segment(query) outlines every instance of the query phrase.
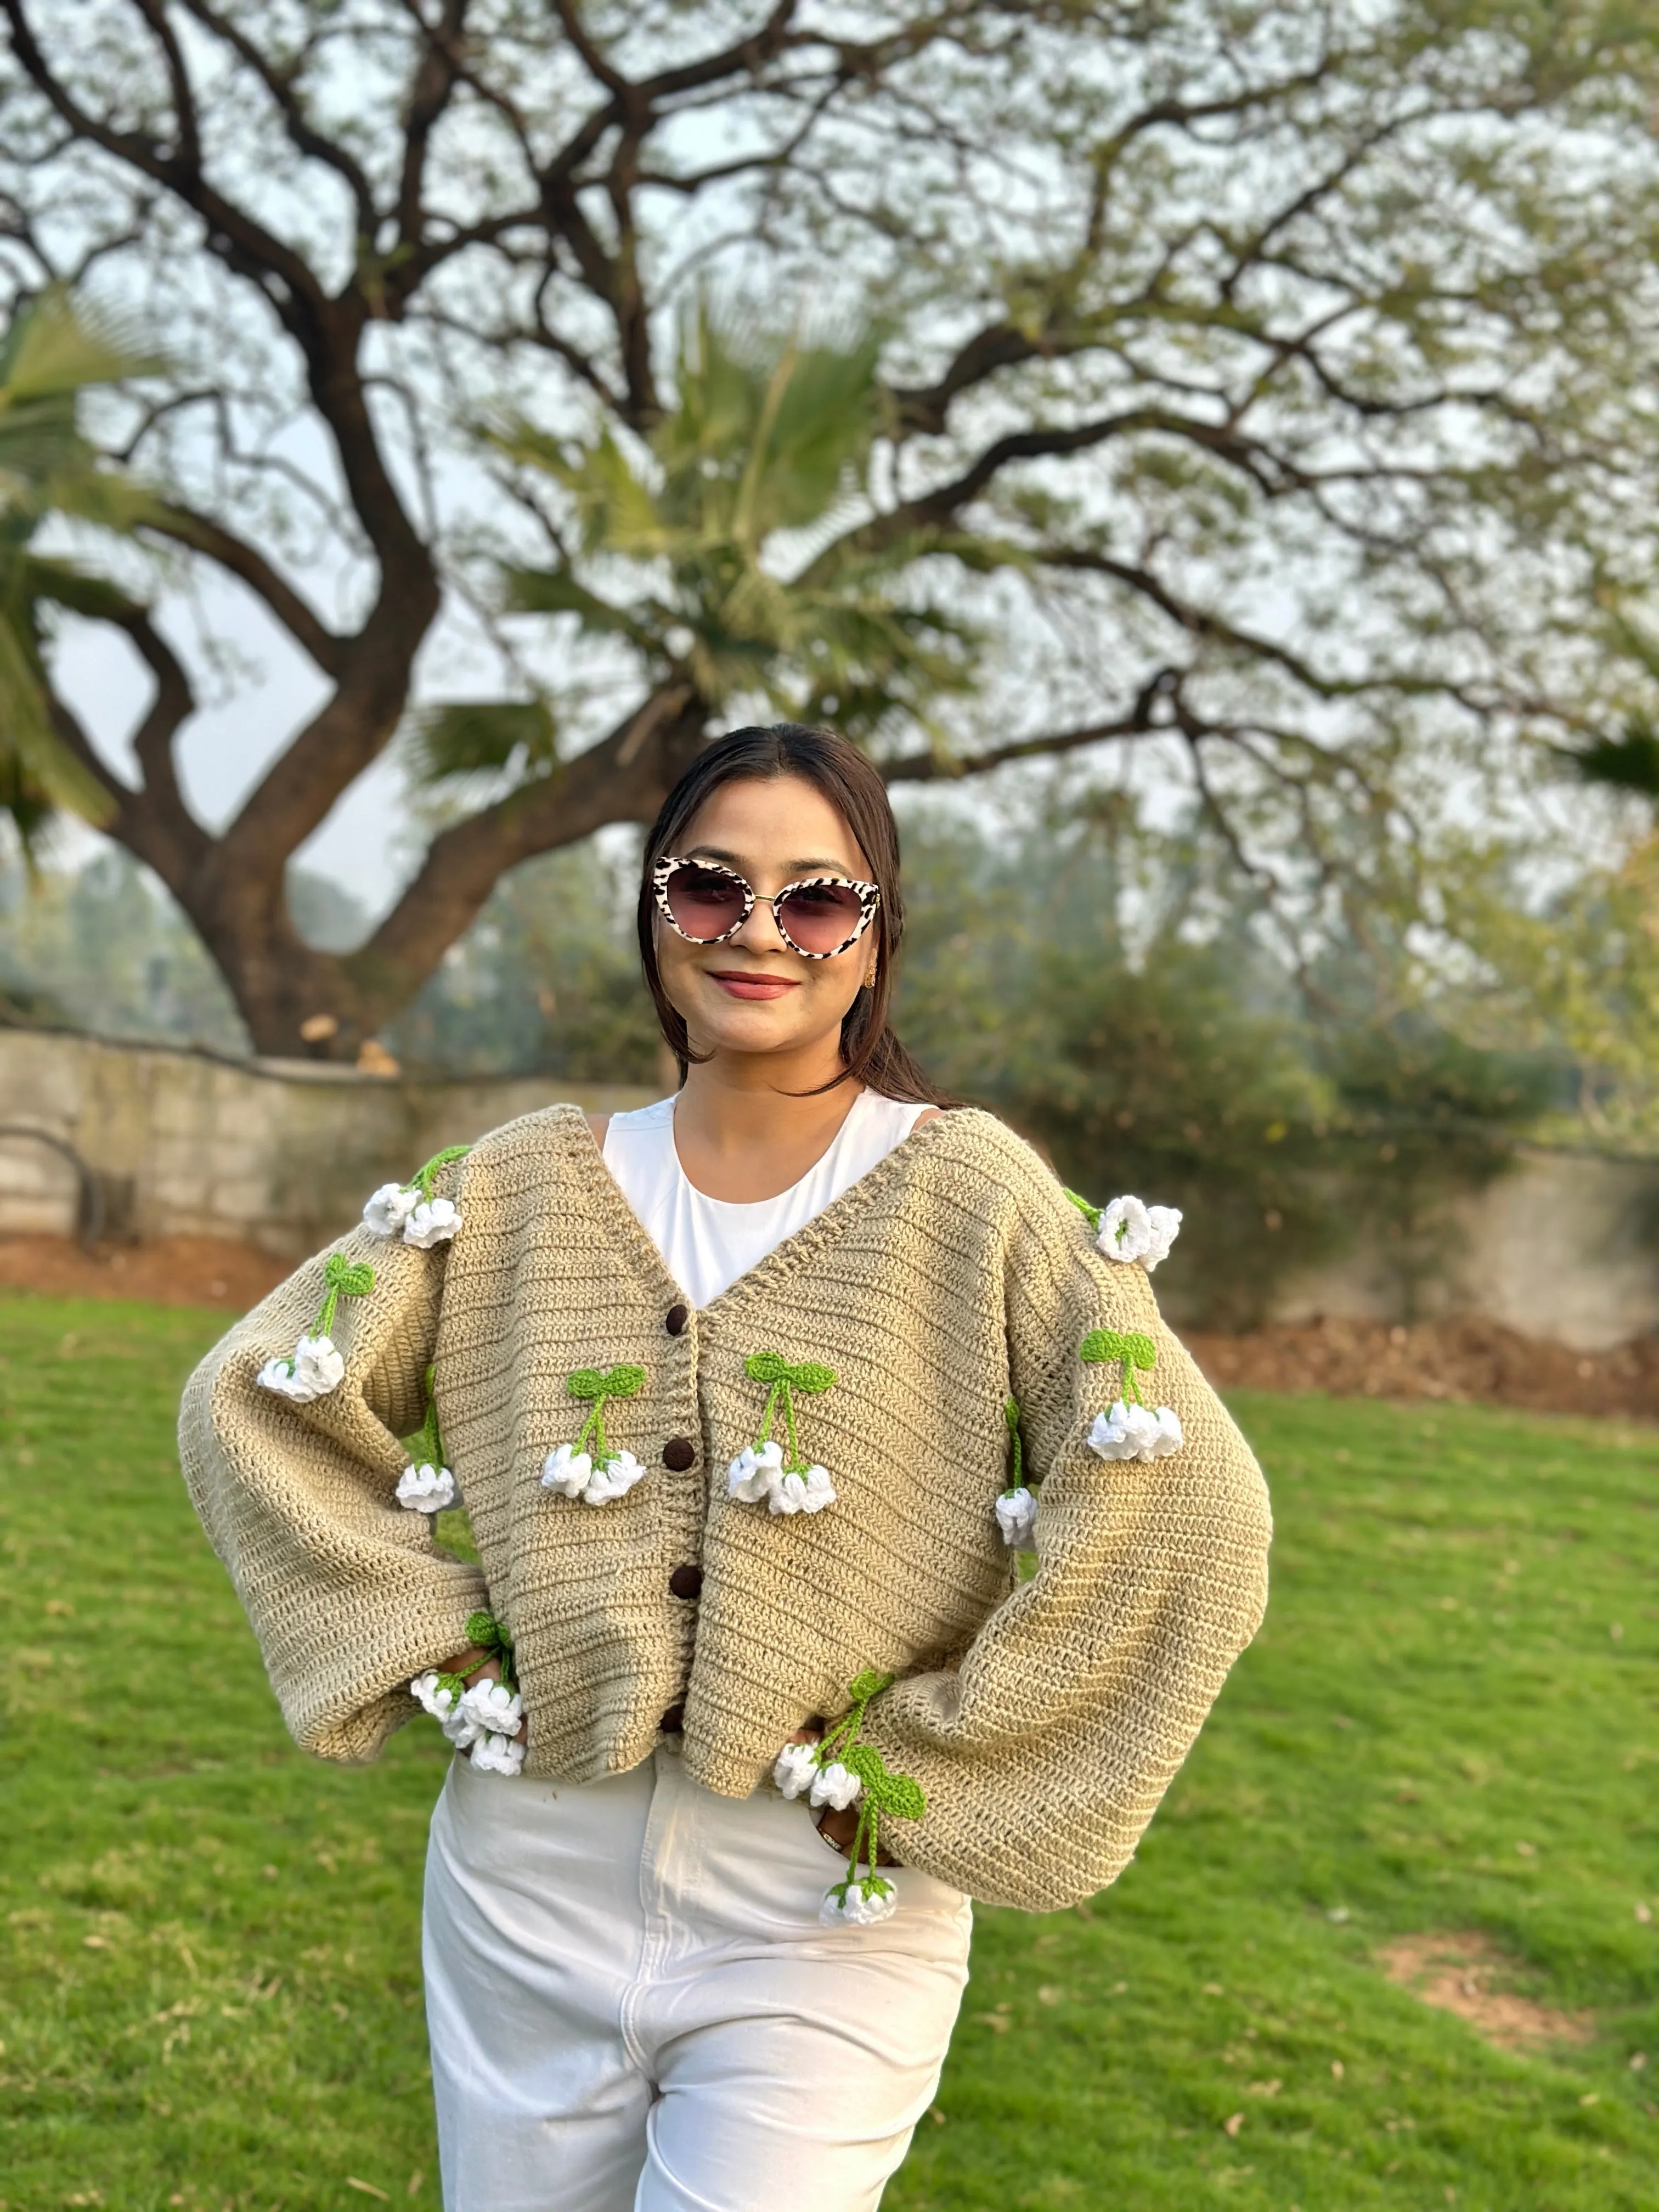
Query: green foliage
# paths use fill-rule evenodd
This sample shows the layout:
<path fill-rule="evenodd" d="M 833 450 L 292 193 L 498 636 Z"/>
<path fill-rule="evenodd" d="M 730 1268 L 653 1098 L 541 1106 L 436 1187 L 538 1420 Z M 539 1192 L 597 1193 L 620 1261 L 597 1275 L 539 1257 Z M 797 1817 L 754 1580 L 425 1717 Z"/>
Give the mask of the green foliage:
<path fill-rule="evenodd" d="M 516 612 L 571 616 L 583 633 L 622 642 L 654 686 L 684 684 L 709 714 L 749 701 L 787 719 L 830 720 L 850 736 L 866 738 L 905 719 L 933 729 L 937 705 L 975 686 L 981 638 L 960 610 L 927 591 L 919 563 L 942 551 L 973 566 L 1012 556 L 958 531 L 913 528 L 878 548 L 853 543 L 844 527 L 863 510 L 872 447 L 889 408 L 876 375 L 882 337 L 873 331 L 840 346 L 780 337 L 753 324 L 717 321 L 705 305 L 683 319 L 675 366 L 676 403 L 643 441 L 603 428 L 586 444 L 567 447 L 524 426 L 500 434 L 494 442 L 513 464 L 553 486 L 572 520 L 574 547 L 557 566 L 508 572 L 509 604 Z M 507 763 L 523 719 L 544 714 L 541 707 L 478 705 L 447 710 L 496 765 Z M 428 776 L 455 772 L 429 744 L 423 763 Z"/>
<path fill-rule="evenodd" d="M 500 883 L 470 933 L 453 951 L 410 1007 L 384 1035 L 406 1067 L 480 1074 L 539 1072 L 580 1082 L 651 1084 L 659 1069 L 657 1025 L 641 975 L 631 912 L 633 857 L 614 861 L 589 846 L 529 862 Z"/>
<path fill-rule="evenodd" d="M 1238 1409 L 1273 1485 L 1279 1530 L 1271 1612 L 1126 1875 L 1082 1916 L 976 1911 L 972 1981 L 937 2103 L 885 2201 L 894 2212 L 1066 2212 L 1111 2203 L 1140 2212 L 1443 2205 L 1450 2189 L 1462 2212 L 1638 2212 L 1659 2197 L 1659 2116 L 1632 2051 L 1659 2055 L 1659 1969 L 1653 1884 L 1654 1441 L 1611 1427 L 1494 1413 L 1255 1399 Z M 9 1631 L 8 1726 L 0 1741 L 0 2171 L 12 2212 L 57 2212 L 65 2203 L 322 2212 L 374 2191 L 416 2209 L 439 2202 L 419 1982 L 418 1904 L 425 1825 L 448 1756 L 437 1729 L 416 1720 L 370 1770 L 323 1766 L 287 1742 L 240 1608 L 189 1511 L 172 1443 L 178 1389 L 223 1322 L 208 1314 L 5 1298 L 0 1468 L 8 1502 L 0 1581 Z M 1584 2045 L 1509 2055 L 1385 1981 L 1374 1954 L 1394 1936 L 1476 1930 L 1510 1955 L 1524 1996 L 1591 2022 Z"/>
<path fill-rule="evenodd" d="M 1446 1196 L 1500 1172 L 1516 1131 L 1535 1121 L 1561 1087 L 1559 1058 L 1471 1047 L 1420 1012 L 1381 1018 L 1363 1008 L 1315 1023 L 1256 933 L 1248 902 L 1221 908 L 1176 849 L 1158 859 L 1150 842 L 1104 836 L 1088 820 L 994 846 L 980 832 L 922 821 L 906 837 L 912 917 L 898 1011 L 902 1034 L 939 1081 L 1000 1111 L 1050 1153 L 1063 1178 L 1098 1204 L 1123 1190 L 1183 1209 L 1177 1254 L 1158 1277 L 1160 1293 L 1185 1322 L 1237 1328 L 1258 1320 L 1285 1273 L 1339 1252 L 1368 1218 L 1382 1228 L 1406 1308 L 1442 1264 Z"/>
<path fill-rule="evenodd" d="M 1635 792 L 1650 798 L 1659 798 L 1659 734 L 1644 723 L 1632 722 L 1620 737 L 1603 738 L 1570 756 L 1579 774 L 1585 781 Z"/>
<path fill-rule="evenodd" d="M 246 1035 L 222 978 L 198 937 L 156 880 L 118 848 L 109 847 L 73 872 L 42 868 L 29 883 L 22 868 L 0 862 L 0 991 L 29 1018 L 59 1022 L 116 1037 L 199 1042 L 229 1053 L 246 1050 Z"/>
<path fill-rule="evenodd" d="M 1612 865 L 1573 867 L 1564 881 L 1558 852 L 1543 838 L 1517 850 L 1486 845 L 1452 854 L 1439 865 L 1438 893 L 1446 937 L 1462 956 L 1441 990 L 1460 1026 L 1478 1042 L 1515 1052 L 1551 1054 L 1574 1071 L 1574 1091 L 1556 1118 L 1563 1131 L 1608 1146 L 1650 1150 L 1659 1141 L 1659 839 L 1649 836 Z"/>
<path fill-rule="evenodd" d="M 151 366 L 84 322 L 63 293 L 54 289 L 17 313 L 0 339 L 0 804 L 28 851 L 56 809 L 66 809 L 97 823 L 111 813 L 109 796 L 53 726 L 50 683 L 43 656 L 43 622 L 54 607 L 118 623 L 128 604 L 122 592 L 76 563 L 32 550 L 39 527 L 51 515 L 116 531 L 129 529 L 151 509 L 145 495 L 105 461 L 76 428 L 82 393 Z"/>
<path fill-rule="evenodd" d="M 407 757 L 417 783 L 434 785 L 512 771 L 526 776 L 545 772 L 558 758 L 556 724 L 546 702 L 450 702 L 426 709 L 418 718 Z"/>

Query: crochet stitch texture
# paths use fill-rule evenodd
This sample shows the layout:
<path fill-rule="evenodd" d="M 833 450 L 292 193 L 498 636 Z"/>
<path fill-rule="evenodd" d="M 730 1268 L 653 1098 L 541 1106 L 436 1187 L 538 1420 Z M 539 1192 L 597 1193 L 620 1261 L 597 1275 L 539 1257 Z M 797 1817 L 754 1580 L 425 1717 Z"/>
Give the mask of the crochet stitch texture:
<path fill-rule="evenodd" d="M 896 1837 L 906 1861 L 986 1900 L 1042 1911 L 1071 1904 L 1109 1884 L 1125 1864 L 1264 1608 L 1270 1521 L 1261 1471 L 1226 1412 L 1161 1319 L 1143 1269 L 1110 1262 L 1038 1157 L 990 1115 L 959 1109 L 929 1123 L 674 1334 L 665 1316 L 687 1303 L 605 1169 L 579 1109 L 558 1105 L 504 1126 L 438 1177 L 465 1224 L 453 1243 L 426 1249 L 356 1231 L 333 1249 L 375 1263 L 374 1294 L 341 1307 L 342 1386 L 303 1406 L 257 1388 L 257 1374 L 315 1314 L 327 1255 L 308 1262 L 232 1331 L 191 1378 L 180 1427 L 191 1495 L 251 1617 L 289 1727 L 301 1745 L 331 1759 L 368 1759 L 416 1709 L 409 1682 L 465 1647 L 467 1615 L 486 1603 L 511 1630 L 529 1728 L 526 1774 L 584 1782 L 630 1768 L 652 1753 L 665 1712 L 683 1704 L 685 1771 L 720 1795 L 750 1795 L 808 1714 L 839 1712 L 848 1681 L 871 1668 L 898 1679 L 868 1710 L 862 1736 L 926 1795 L 926 1814 Z M 764 1392 L 744 1371 L 756 1344 L 835 1366 L 838 1386 L 812 1401 L 813 1447 L 836 1472 L 833 1511 L 775 1516 L 726 1496 L 727 1462 L 754 1437 Z M 569 1374 L 620 1362 L 645 1370 L 643 1387 L 618 1407 L 617 1437 L 645 1463 L 645 1476 L 599 1513 L 542 1487 L 543 1460 L 570 1429 Z M 1085 1440 L 1115 1384 L 1078 1348 L 1100 1326 L 1153 1339 L 1158 1394 L 1180 1417 L 1184 1448 L 1158 1460 L 1103 1462 Z M 394 1496 L 433 1362 L 443 1438 L 464 1485 L 484 1572 L 450 1559 Z M 1007 1397 L 1018 1401 L 1027 1480 L 1040 1483 L 1034 1578 L 1018 1583 L 994 1508 L 1008 1480 Z M 683 1564 L 702 1568 L 699 1601 L 675 1595 L 668 1578 Z"/>

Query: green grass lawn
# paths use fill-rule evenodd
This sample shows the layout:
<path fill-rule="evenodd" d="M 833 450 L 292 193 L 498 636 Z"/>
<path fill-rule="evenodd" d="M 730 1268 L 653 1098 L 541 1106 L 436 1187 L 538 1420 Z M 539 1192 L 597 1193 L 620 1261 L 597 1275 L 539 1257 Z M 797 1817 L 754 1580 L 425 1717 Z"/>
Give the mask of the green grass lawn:
<path fill-rule="evenodd" d="M 885 2201 L 889 2212 L 1394 2206 L 1563 2211 L 1659 2206 L 1659 1823 L 1654 1815 L 1659 1644 L 1655 1435 L 1486 1412 L 1251 1397 L 1237 1406 L 1273 1483 L 1279 1529 L 1270 1618 L 1122 1882 L 1077 1915 L 979 1914 L 974 1978 L 938 2106 Z M 438 2202 L 418 1981 L 418 1890 L 425 1820 L 442 1772 L 437 1732 L 411 1727 L 374 1771 L 327 1770 L 288 1746 L 231 1589 L 198 1534 L 177 1474 L 171 1431 L 179 1383 L 222 1322 L 194 1313 L 10 1297 L 0 1302 L 0 1580 L 9 1717 L 1 1741 L 0 2212 L 99 2205 L 131 2212 Z M 1376 1955 L 1394 1937 L 1426 1932 L 1477 1933 L 1510 1957 L 1516 1990 L 1582 2022 L 1587 2041 L 1510 2054 L 1388 1980 Z"/>

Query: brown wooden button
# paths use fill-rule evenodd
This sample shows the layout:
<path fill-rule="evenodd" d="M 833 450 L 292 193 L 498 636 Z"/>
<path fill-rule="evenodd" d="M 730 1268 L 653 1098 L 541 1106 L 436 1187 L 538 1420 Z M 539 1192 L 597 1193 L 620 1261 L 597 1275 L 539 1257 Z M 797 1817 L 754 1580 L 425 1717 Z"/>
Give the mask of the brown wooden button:
<path fill-rule="evenodd" d="M 664 1465 L 674 1472 L 682 1472 L 691 1468 L 696 1456 L 696 1447 L 689 1438 L 674 1437 L 665 1443 L 661 1454 Z"/>
<path fill-rule="evenodd" d="M 703 1583 L 703 1572 L 700 1566 L 688 1563 L 677 1565 L 669 1577 L 668 1587 L 675 1597 L 690 1601 L 698 1598 Z"/>
<path fill-rule="evenodd" d="M 659 1723 L 659 1730 L 663 1733 L 683 1733 L 684 1717 L 684 1706 L 683 1703 L 677 1703 L 665 1712 Z"/>
<path fill-rule="evenodd" d="M 688 1306 L 682 1303 L 678 1303 L 670 1308 L 665 1318 L 665 1326 L 668 1334 L 677 1337 L 684 1332 L 690 1317 Z"/>

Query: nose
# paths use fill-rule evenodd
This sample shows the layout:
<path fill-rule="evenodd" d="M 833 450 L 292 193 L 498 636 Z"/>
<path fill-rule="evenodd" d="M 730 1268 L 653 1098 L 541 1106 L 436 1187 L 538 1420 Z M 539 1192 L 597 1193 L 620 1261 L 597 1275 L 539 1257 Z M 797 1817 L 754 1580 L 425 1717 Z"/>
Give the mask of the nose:
<path fill-rule="evenodd" d="M 777 930 L 774 908 L 767 900 L 757 897 L 752 909 L 742 927 L 731 941 L 755 953 L 787 952 L 789 948 Z"/>

